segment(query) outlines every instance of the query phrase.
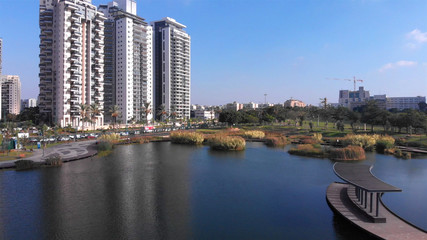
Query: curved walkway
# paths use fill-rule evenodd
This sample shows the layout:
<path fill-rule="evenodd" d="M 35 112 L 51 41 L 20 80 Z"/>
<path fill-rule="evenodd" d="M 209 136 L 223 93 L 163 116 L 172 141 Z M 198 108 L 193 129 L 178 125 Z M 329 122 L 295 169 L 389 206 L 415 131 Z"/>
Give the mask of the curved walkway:
<path fill-rule="evenodd" d="M 369 219 L 365 215 L 348 196 L 348 189 L 352 185 L 343 183 L 332 183 L 327 190 L 327 201 L 333 210 L 341 215 L 352 223 L 371 234 L 380 238 L 380 239 L 401 240 L 427 240 L 427 233 L 424 231 L 410 224 L 402 219 L 392 212 L 380 201 L 380 205 L 381 215 L 388 220 L 384 223 L 374 223 Z"/>
<path fill-rule="evenodd" d="M 89 140 L 87 141 L 71 142 L 58 145 L 45 149 L 44 154 L 42 149 L 35 149 L 34 154 L 30 157 L 24 159 L 31 160 L 35 162 L 43 162 L 49 157 L 57 154 L 61 156 L 63 162 L 73 161 L 76 160 L 93 156 L 97 153 L 95 146 L 96 140 Z M 14 162 L 18 160 L 12 160 L 0 162 L 0 169 L 5 168 L 11 168 L 15 167 Z"/>

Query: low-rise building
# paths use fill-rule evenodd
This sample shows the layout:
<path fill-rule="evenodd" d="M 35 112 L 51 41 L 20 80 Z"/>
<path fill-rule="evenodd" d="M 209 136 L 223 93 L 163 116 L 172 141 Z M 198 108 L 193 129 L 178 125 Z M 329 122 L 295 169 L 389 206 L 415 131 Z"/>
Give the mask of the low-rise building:
<path fill-rule="evenodd" d="M 192 112 L 194 113 L 193 118 L 207 120 L 215 119 L 215 111 L 213 110 L 193 110 Z"/>
<path fill-rule="evenodd" d="M 249 102 L 249 103 L 244 104 L 243 108 L 248 109 L 256 109 L 258 108 L 258 104 L 253 102 Z"/>
<path fill-rule="evenodd" d="M 242 109 L 243 109 L 243 104 L 238 103 L 236 102 L 232 102 L 234 103 L 230 103 L 226 104 L 225 109 L 229 110 L 233 110 L 238 111 Z"/>
<path fill-rule="evenodd" d="M 425 103 L 426 101 L 426 97 L 424 96 L 419 96 L 415 97 L 388 97 L 386 100 L 386 107 L 388 110 L 391 109 L 396 109 L 400 110 L 407 109 L 419 109 L 419 103 L 421 102 Z"/>
<path fill-rule="evenodd" d="M 305 107 L 306 105 L 305 103 L 299 100 L 294 99 L 290 99 L 286 101 L 285 100 L 284 107 Z"/>

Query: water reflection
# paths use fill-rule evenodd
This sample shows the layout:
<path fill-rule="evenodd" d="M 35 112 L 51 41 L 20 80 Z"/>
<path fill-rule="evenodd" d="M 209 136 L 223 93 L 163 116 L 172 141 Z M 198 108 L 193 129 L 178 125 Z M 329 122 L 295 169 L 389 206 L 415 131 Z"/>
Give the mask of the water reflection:
<path fill-rule="evenodd" d="M 289 155 L 283 148 L 268 148 L 259 143 L 248 143 L 246 151 L 240 152 L 224 152 L 210 151 L 208 147 L 198 147 L 175 145 L 168 143 L 119 146 L 110 156 L 64 164 L 61 168 L 50 168 L 24 172 L 0 171 L 0 239 L 225 239 L 368 239 L 363 233 L 332 213 L 325 200 L 326 187 L 332 182 L 340 180 L 332 172 L 334 161 Z M 427 176 L 427 160 L 402 161 L 389 156 L 372 154 L 368 154 L 367 160 L 354 164 L 375 164 L 374 173 L 380 178 L 403 189 L 403 193 L 387 194 L 383 198 L 388 206 L 403 216 L 408 215 L 417 225 L 427 224 L 424 217 L 427 210 L 423 204 L 427 198 L 426 184 Z"/>

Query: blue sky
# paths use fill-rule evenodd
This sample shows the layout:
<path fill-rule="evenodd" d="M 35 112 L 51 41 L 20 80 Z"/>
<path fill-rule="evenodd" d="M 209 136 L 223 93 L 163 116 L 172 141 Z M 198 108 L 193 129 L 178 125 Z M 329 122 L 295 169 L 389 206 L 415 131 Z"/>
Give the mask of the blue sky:
<path fill-rule="evenodd" d="M 349 81 L 327 79 L 332 78 L 346 79 L 354 77 L 365 80 L 362 85 L 372 94 L 387 94 L 387 96 L 427 96 L 427 1 L 423 0 L 338 0 L 334 1 L 322 0 L 305 1 L 301 0 L 138 0 L 138 14 L 149 22 L 169 16 L 186 25 L 187 31 L 192 36 L 192 104 L 223 104 L 234 101 L 243 102 L 264 102 L 264 93 L 268 93 L 266 101 L 274 103 L 283 102 L 291 97 L 315 105 L 319 105 L 319 98 L 327 97 L 332 102 L 337 102 L 339 89 L 353 89 L 353 83 Z M 39 51 L 38 0 L 0 0 L 0 35 L 3 39 L 3 73 L 20 75 L 22 83 L 22 98 L 34 97 L 38 96 L 38 57 Z M 103 0 L 91 0 L 96 5 L 108 2 Z"/>

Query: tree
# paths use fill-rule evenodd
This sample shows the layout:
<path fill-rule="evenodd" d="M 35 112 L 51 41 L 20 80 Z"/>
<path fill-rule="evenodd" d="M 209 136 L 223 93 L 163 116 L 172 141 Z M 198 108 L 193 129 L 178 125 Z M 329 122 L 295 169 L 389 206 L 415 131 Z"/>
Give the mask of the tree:
<path fill-rule="evenodd" d="M 110 107 L 109 112 L 114 121 L 113 122 L 113 130 L 115 127 L 115 125 L 117 121 L 117 118 L 120 114 L 119 107 L 118 105 L 114 105 Z"/>
<path fill-rule="evenodd" d="M 157 116 L 161 119 L 159 120 L 163 121 L 167 118 L 165 117 L 169 114 L 167 112 L 164 104 L 161 104 L 158 109 L 157 112 Z"/>
<path fill-rule="evenodd" d="M 90 121 L 89 114 L 89 106 L 84 104 L 79 104 L 80 108 L 80 116 L 82 123 L 82 128 L 84 131 L 85 123 L 85 122 L 89 122 Z"/>
<path fill-rule="evenodd" d="M 370 124 L 371 126 L 371 132 L 373 132 L 374 125 L 377 124 L 381 123 L 381 117 L 384 116 L 384 110 L 378 107 L 376 102 L 372 100 L 373 101 L 368 101 L 366 105 L 362 106 L 361 111 L 362 111 L 362 115 L 361 119 L 363 123 Z"/>
<path fill-rule="evenodd" d="M 226 122 L 230 124 L 235 124 L 241 122 L 241 114 L 238 112 L 234 110 L 225 110 L 221 112 L 219 116 L 219 122 Z"/>
<path fill-rule="evenodd" d="M 90 115 L 91 121 L 93 125 L 95 131 L 96 123 L 96 122 L 98 118 L 102 113 L 102 110 L 98 104 L 94 103 L 90 105 Z"/>
<path fill-rule="evenodd" d="M 148 124 L 148 116 L 151 112 L 152 111 L 150 107 L 151 106 L 151 102 L 144 102 L 143 104 L 142 111 L 143 115 L 144 113 L 146 123 Z"/>
<path fill-rule="evenodd" d="M 169 118 L 172 119 L 173 124 L 175 125 L 175 123 L 177 115 L 177 113 L 176 108 L 173 104 L 170 108 L 169 114 Z"/>

